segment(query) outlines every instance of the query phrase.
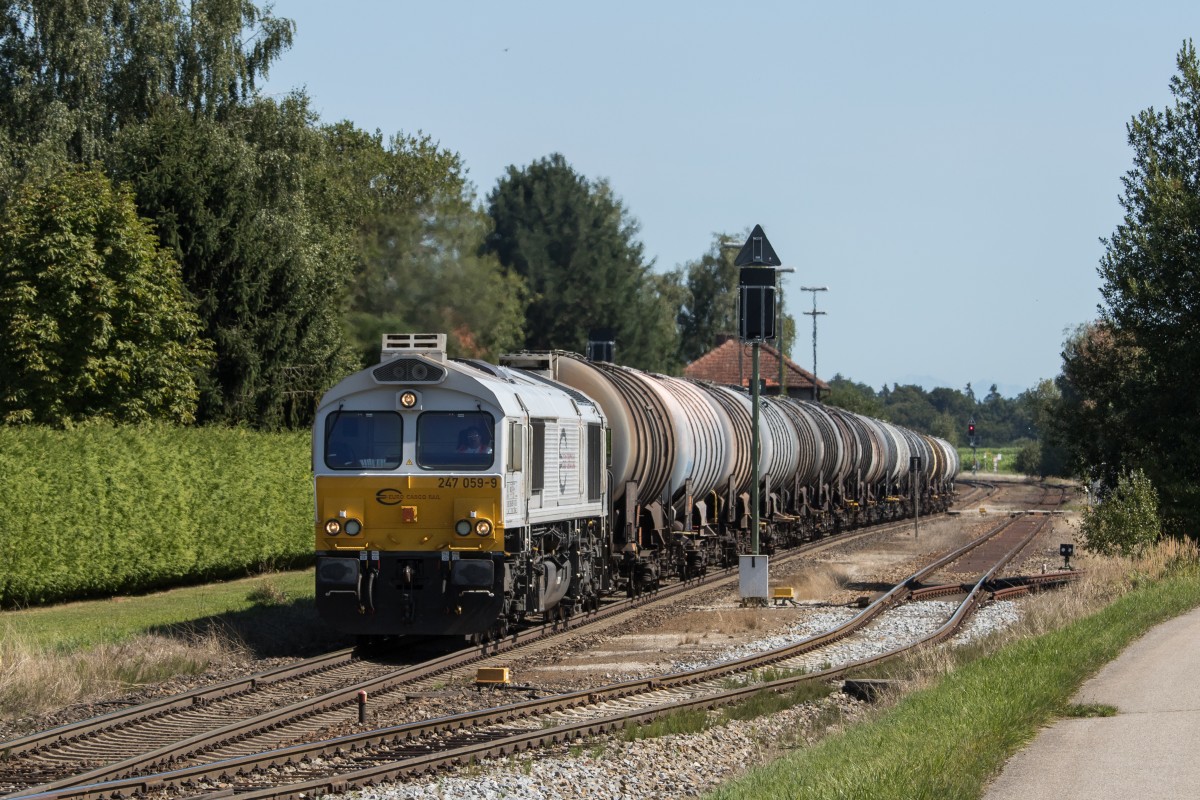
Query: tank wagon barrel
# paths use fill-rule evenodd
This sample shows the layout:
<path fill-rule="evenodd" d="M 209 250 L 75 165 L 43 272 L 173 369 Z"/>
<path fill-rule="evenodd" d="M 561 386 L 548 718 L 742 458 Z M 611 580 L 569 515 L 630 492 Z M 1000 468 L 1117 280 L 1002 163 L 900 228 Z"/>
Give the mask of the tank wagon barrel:
<path fill-rule="evenodd" d="M 502 635 L 513 625 L 533 619 L 557 619 L 597 606 L 603 595 L 620 590 L 634 595 L 670 578 L 696 578 L 713 565 L 730 566 L 749 545 L 752 407 L 744 389 L 643 372 L 559 351 L 509 354 L 497 365 L 447 358 L 443 334 L 385 335 L 382 363 L 348 377 L 324 395 L 313 428 L 317 610 L 334 627 L 367 638 L 411 634 L 462 635 L 478 639 Z M 759 417 L 762 545 L 764 552 L 854 526 L 912 514 L 912 488 L 924 514 L 946 508 L 959 466 L 957 452 L 945 441 L 850 412 L 787 396 L 762 398 Z M 920 485 L 913 487 L 909 464 L 911 455 L 921 456 Z"/>

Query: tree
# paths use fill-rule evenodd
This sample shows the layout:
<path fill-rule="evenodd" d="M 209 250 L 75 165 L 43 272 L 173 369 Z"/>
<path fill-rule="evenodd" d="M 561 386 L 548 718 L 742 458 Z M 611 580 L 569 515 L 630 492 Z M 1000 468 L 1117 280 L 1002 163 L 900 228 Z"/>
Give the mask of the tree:
<path fill-rule="evenodd" d="M 1114 486 L 1125 462 L 1138 452 L 1137 414 L 1142 402 L 1139 398 L 1145 390 L 1141 377 L 1147 369 L 1146 352 L 1136 344 L 1132 335 L 1103 321 L 1080 326 L 1065 342 L 1063 352 L 1063 371 L 1055 382 L 1059 399 L 1049 405 L 1047 432 L 1052 440 L 1064 447 L 1069 455 L 1069 462 L 1076 473 L 1109 486 Z"/>
<path fill-rule="evenodd" d="M 382 333 L 412 331 L 448 333 L 447 347 L 452 356 L 494 360 L 499 354 L 521 348 L 524 340 L 523 327 L 527 293 L 521 276 L 505 272 L 494 255 L 482 255 L 479 248 L 491 226 L 487 216 L 456 197 L 432 204 L 427 213 L 377 218 L 371 228 L 364 261 L 348 320 L 364 363 L 378 363 Z"/>
<path fill-rule="evenodd" d="M 0 217 L 0 417 L 7 423 L 63 425 L 95 418 L 134 423 L 157 418 L 186 423 L 193 419 L 198 394 L 197 377 L 209 358 L 208 343 L 200 337 L 200 322 L 183 288 L 178 263 L 158 243 L 149 222 L 139 218 L 128 188 L 115 188 L 99 171 L 69 168 L 46 183 L 25 186 Z"/>
<path fill-rule="evenodd" d="M 206 337 L 213 341 L 217 357 L 202 383 L 198 420 L 270 428 L 307 425 L 322 391 L 356 366 L 344 329 L 345 292 L 354 257 L 354 232 L 317 179 L 327 151 L 303 97 L 295 94 L 279 103 L 267 99 L 230 112 L 222 123 L 176 109 L 161 112 L 142 125 L 126 127 L 116 142 L 112 168 L 134 185 L 141 213 L 155 221 L 161 240 L 174 251 L 183 268 L 184 281 L 197 300 Z"/>
<path fill-rule="evenodd" d="M 888 419 L 884 404 L 877 396 L 874 390 L 868 385 L 854 382 L 838 373 L 828 381 L 830 389 L 828 396 L 824 399 L 826 403 L 856 413 L 881 419 Z"/>
<path fill-rule="evenodd" d="M 521 277 L 504 271 L 495 255 L 479 254 L 492 221 L 478 209 L 458 154 L 442 149 L 427 136 L 392 136 L 385 146 L 381 133 L 364 133 L 346 121 L 322 128 L 330 156 L 323 164 L 333 203 L 359 236 L 350 290 L 348 320 L 355 347 L 366 363 L 378 362 L 381 333 L 408 331 L 447 332 L 450 355 L 493 359 L 500 353 L 523 345 L 523 328 L 527 294 Z"/>
<path fill-rule="evenodd" d="M 1031 462 L 1027 467 L 1018 466 L 1017 470 L 1030 475 L 1069 477 L 1076 474 L 1070 463 L 1070 451 L 1056 435 L 1055 416 L 1062 402 L 1062 392 L 1053 380 L 1042 380 L 1034 389 L 1026 390 L 1016 399 L 1031 421 L 1030 426 L 1037 439 L 1030 456 Z"/>
<path fill-rule="evenodd" d="M 1085 510 L 1081 521 L 1080 532 L 1085 548 L 1102 555 L 1121 555 L 1126 557 L 1139 555 L 1161 536 L 1158 496 L 1151 481 L 1140 469 L 1121 473 L 1114 487 L 1100 500 L 1099 504 Z"/>
<path fill-rule="evenodd" d="M 488 211 L 495 228 L 485 241 L 484 254 L 496 254 L 503 266 L 526 281 L 532 297 L 526 316 L 525 345 L 532 349 L 568 349 L 583 352 L 591 329 L 608 328 L 616 332 L 618 361 L 646 369 L 668 371 L 676 365 L 677 339 L 672 325 L 669 337 L 663 338 L 664 326 L 653 318 L 665 312 L 662 293 L 651 276 L 651 263 L 645 262 L 642 244 L 636 240 L 638 226 L 604 180 L 593 182 L 575 172 L 561 154 L 554 154 L 520 169 L 511 165 L 488 197 Z"/>
<path fill-rule="evenodd" d="M 1165 530 L 1175 534 L 1200 530 L 1200 489 L 1193 477 L 1200 473 L 1200 452 L 1192 444 L 1200 438 L 1200 397 L 1195 390 L 1193 377 L 1200 368 L 1200 247 L 1196 247 L 1196 232 L 1200 227 L 1200 66 L 1193 43 L 1185 41 L 1177 56 L 1178 73 L 1169 81 L 1174 103 L 1161 112 L 1151 108 L 1138 113 L 1127 126 L 1128 141 L 1134 152 L 1132 167 L 1123 178 L 1123 220 L 1106 244 L 1100 267 L 1103 323 L 1121 352 L 1134 355 L 1129 364 L 1136 372 L 1122 377 L 1126 393 L 1108 401 L 1110 413 L 1105 415 L 1119 423 L 1121 439 L 1110 443 L 1109 479 L 1118 471 L 1142 468 L 1161 494 Z M 1115 431 L 1091 429 L 1094 437 L 1108 441 Z M 1087 398 L 1101 402 L 1094 393 Z"/>
<path fill-rule="evenodd" d="M 685 265 L 686 277 L 683 282 L 684 298 L 678 313 L 681 361 L 690 363 L 714 348 L 718 334 L 736 334 L 738 330 L 737 292 L 739 268 L 733 265 L 735 252 L 721 245 L 728 237 L 723 234 L 714 234 L 709 250 L 700 258 Z"/>
<path fill-rule="evenodd" d="M 160 109 L 173 107 L 217 119 L 252 98 L 257 80 L 267 75 L 271 63 L 290 47 L 295 25 L 246 0 L 107 0 L 85 3 L 62 0 L 6 0 L 0 7 L 0 132 L 12 180 L 47 169 L 47 159 L 91 163 L 104 159 L 109 143 L 124 126 L 146 121 Z"/>

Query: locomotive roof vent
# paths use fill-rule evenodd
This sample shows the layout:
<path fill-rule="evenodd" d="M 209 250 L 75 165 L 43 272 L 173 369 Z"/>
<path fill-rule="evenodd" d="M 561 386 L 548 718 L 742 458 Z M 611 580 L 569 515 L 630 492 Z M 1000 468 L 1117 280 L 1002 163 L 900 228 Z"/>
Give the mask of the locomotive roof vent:
<path fill-rule="evenodd" d="M 505 354 L 500 357 L 500 365 L 507 367 L 536 373 L 549 378 L 553 378 L 556 368 L 557 354 L 549 352 L 523 352 L 515 354 Z"/>
<path fill-rule="evenodd" d="M 381 364 L 402 355 L 419 355 L 438 362 L 445 363 L 446 359 L 446 345 L 447 337 L 445 333 L 394 333 L 382 335 Z"/>

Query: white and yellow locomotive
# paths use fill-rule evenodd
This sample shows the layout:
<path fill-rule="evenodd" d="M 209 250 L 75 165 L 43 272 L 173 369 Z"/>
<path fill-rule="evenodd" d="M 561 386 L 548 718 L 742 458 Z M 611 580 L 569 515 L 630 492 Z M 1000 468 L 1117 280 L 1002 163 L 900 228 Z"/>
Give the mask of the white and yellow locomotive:
<path fill-rule="evenodd" d="M 316 506 L 316 606 L 321 617 L 341 631 L 365 637 L 414 634 L 495 636 L 534 614 L 551 619 L 594 606 L 609 587 L 608 491 L 605 468 L 606 426 L 602 413 L 588 397 L 523 371 L 472 361 L 446 359 L 444 334 L 385 335 L 382 363 L 349 376 L 325 395 L 316 414 L 313 442 Z"/>

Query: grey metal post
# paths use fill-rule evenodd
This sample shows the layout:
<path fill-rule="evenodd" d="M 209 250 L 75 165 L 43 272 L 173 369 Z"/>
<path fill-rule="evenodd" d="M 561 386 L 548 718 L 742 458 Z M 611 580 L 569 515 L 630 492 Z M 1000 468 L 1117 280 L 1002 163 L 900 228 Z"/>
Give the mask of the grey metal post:
<path fill-rule="evenodd" d="M 759 401 L 760 395 L 759 382 L 759 342 L 755 340 L 752 344 L 752 425 L 751 447 L 752 463 L 752 490 L 751 494 L 752 512 L 751 518 L 752 532 L 752 555 L 759 556 L 759 445 Z"/>

